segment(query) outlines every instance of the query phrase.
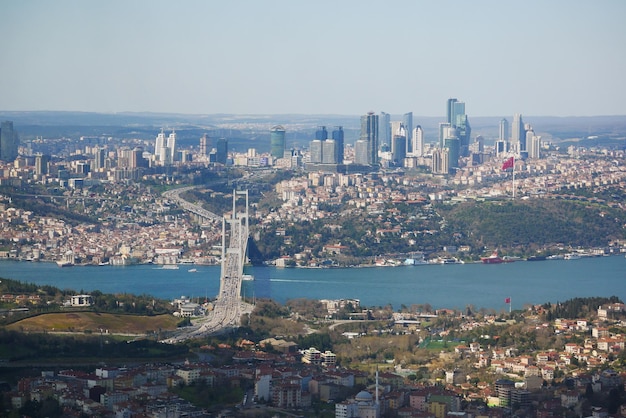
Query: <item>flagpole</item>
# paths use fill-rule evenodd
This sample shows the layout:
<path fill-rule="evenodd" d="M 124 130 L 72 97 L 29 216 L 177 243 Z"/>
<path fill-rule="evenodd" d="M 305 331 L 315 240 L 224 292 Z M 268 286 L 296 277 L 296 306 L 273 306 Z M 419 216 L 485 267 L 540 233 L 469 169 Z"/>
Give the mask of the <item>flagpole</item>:
<path fill-rule="evenodd" d="M 515 159 L 513 156 L 512 176 L 512 189 L 513 187 L 512 195 L 513 201 L 515 198 Z"/>

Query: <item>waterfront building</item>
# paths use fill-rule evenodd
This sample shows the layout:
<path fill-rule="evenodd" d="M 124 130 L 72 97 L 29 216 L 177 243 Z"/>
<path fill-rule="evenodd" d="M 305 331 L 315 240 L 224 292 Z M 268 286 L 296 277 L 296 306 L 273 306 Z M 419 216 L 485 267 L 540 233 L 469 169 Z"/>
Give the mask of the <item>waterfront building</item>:
<path fill-rule="evenodd" d="M 374 112 L 369 112 L 368 114 L 361 117 L 361 127 L 360 140 L 366 142 L 367 146 L 367 154 L 368 156 L 367 165 L 376 165 L 378 161 L 379 137 L 378 139 L 379 125 L 379 120 L 378 115 L 375 115 Z"/>
<path fill-rule="evenodd" d="M 19 139 L 17 134 L 14 130 L 13 121 L 4 121 L 0 126 L 0 160 L 5 161 L 12 161 L 16 159 L 18 155 L 18 149 Z"/>
<path fill-rule="evenodd" d="M 284 127 L 280 125 L 276 125 L 270 129 L 270 153 L 273 158 L 283 158 L 286 146 L 285 139 L 285 134 L 286 132 Z"/>

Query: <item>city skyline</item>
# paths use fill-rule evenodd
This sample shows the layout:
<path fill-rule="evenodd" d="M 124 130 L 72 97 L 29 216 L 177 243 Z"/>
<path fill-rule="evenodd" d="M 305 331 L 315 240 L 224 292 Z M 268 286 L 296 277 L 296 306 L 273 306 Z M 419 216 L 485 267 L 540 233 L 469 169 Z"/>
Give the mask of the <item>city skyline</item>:
<path fill-rule="evenodd" d="M 481 0 L 474 2 L 450 2 L 398 1 L 387 4 L 351 1 L 303 3 L 274 0 L 263 2 L 186 2 L 182 4 L 146 1 L 93 3 L 68 0 L 51 3 L 31 0 L 3 3 L 0 7 L 4 23 L 0 27 L 0 54 L 7 58 L 0 77 L 0 109 L 7 111 L 59 110 L 95 112 L 146 112 L 196 114 L 325 114 L 358 115 L 370 110 L 401 114 L 409 112 L 421 116 L 440 116 L 442 100 L 457 96 L 472 104 L 472 117 L 522 114 L 554 116 L 626 115 L 626 81 L 620 76 L 626 68 L 626 29 L 620 22 L 626 11 L 626 3 L 615 0 L 593 3 L 581 1 L 527 2 L 522 4 Z M 363 63 L 371 51 L 377 51 L 378 57 Z M 400 56 L 402 65 L 392 64 Z"/>

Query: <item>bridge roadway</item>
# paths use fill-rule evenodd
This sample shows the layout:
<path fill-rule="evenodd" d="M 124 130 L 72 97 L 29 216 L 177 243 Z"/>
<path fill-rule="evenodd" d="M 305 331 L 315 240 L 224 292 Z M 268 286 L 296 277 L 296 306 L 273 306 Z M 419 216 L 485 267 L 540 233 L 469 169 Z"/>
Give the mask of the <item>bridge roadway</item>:
<path fill-rule="evenodd" d="M 216 214 L 205 209 L 200 206 L 187 201 L 180 197 L 180 194 L 195 188 L 195 186 L 190 186 L 174 189 L 169 190 L 163 193 L 162 196 L 168 199 L 173 201 L 183 209 L 192 213 L 202 218 L 213 220 L 221 221 L 222 217 Z"/>
<path fill-rule="evenodd" d="M 245 215 L 236 213 L 235 204 L 237 193 L 233 194 L 233 210 L 230 219 L 219 217 L 223 224 L 222 232 L 223 236 L 222 247 L 222 266 L 220 282 L 220 290 L 214 303 L 213 308 L 205 317 L 192 320 L 193 325 L 179 330 L 162 342 L 169 343 L 175 343 L 187 340 L 230 331 L 239 327 L 242 315 L 252 312 L 253 305 L 244 302 L 241 297 L 241 292 L 243 268 L 247 246 L 248 231 L 247 216 L 247 193 L 246 197 L 246 210 Z M 230 224 L 229 247 L 225 249 L 226 223 Z M 176 196 L 175 202 L 183 199 L 177 195 L 187 188 L 182 188 L 175 194 L 170 194 L 166 197 Z M 187 204 L 181 206 L 186 209 L 190 206 L 197 206 L 183 200 Z M 192 212 L 199 215 L 197 211 Z"/>

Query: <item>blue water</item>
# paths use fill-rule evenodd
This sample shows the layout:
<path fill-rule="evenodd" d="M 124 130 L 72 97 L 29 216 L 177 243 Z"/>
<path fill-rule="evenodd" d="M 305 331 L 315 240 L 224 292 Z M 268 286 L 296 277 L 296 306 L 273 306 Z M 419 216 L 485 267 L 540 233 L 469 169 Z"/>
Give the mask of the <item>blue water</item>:
<path fill-rule="evenodd" d="M 246 297 L 271 298 L 281 303 L 293 298 L 325 299 L 358 298 L 364 306 L 382 306 L 390 304 L 397 310 L 401 305 L 429 304 L 436 308 L 464 308 L 470 304 L 475 307 L 500 310 L 509 308 L 504 302 L 506 297 L 511 297 L 513 310 L 525 305 L 562 301 L 575 297 L 602 296 L 616 296 L 626 301 L 626 260 L 622 255 L 581 259 L 510 263 L 495 265 L 471 264 L 338 269 L 283 269 L 271 267 L 254 267 L 249 272 L 255 276 L 254 282 L 244 282 L 242 292 Z M 86 292 L 97 290 L 107 293 L 149 294 L 158 298 L 171 299 L 184 295 L 191 297 L 214 297 L 219 291 L 220 266 L 182 266 L 177 270 L 164 270 L 157 266 L 143 265 L 121 267 L 105 266 L 58 268 L 56 264 L 6 261 L 0 262 L 0 277 Z M 196 268 L 198 272 L 189 272 L 188 268 Z"/>

